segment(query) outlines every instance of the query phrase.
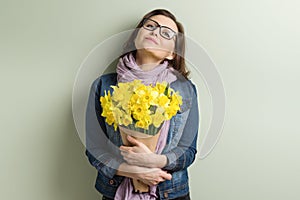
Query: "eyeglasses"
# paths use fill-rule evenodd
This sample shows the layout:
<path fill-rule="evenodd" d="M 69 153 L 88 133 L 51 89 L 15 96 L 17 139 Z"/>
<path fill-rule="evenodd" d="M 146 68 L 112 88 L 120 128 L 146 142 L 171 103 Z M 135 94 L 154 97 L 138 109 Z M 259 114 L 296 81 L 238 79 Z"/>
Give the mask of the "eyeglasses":
<path fill-rule="evenodd" d="M 175 36 L 178 34 L 173 30 L 170 28 L 166 26 L 162 26 L 157 22 L 153 20 L 148 18 L 144 18 L 143 23 L 143 28 L 145 28 L 147 30 L 153 31 L 157 29 L 159 26 L 160 30 L 159 32 L 162 37 L 168 40 L 170 40 Z"/>

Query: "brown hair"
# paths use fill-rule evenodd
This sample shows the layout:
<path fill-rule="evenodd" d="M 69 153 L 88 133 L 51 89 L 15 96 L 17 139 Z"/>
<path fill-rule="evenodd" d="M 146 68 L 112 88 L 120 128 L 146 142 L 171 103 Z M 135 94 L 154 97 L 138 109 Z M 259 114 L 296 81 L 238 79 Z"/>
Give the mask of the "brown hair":
<path fill-rule="evenodd" d="M 184 55 L 185 57 L 185 44 L 184 29 L 181 23 L 177 21 L 175 16 L 170 12 L 168 10 L 162 9 L 155 9 L 146 14 L 136 27 L 136 28 L 131 34 L 129 38 L 125 43 L 123 47 L 123 52 L 120 58 L 132 52 L 135 57 L 136 52 L 136 48 L 134 42 L 135 39 L 137 35 L 138 31 L 143 25 L 143 19 L 146 18 L 150 18 L 153 16 L 158 15 L 162 15 L 167 17 L 171 19 L 176 23 L 178 30 L 179 34 L 176 36 L 175 51 L 175 55 L 174 59 L 170 60 L 169 59 L 169 64 L 175 69 L 183 76 L 187 79 L 190 72 L 186 70 L 186 65 Z"/>

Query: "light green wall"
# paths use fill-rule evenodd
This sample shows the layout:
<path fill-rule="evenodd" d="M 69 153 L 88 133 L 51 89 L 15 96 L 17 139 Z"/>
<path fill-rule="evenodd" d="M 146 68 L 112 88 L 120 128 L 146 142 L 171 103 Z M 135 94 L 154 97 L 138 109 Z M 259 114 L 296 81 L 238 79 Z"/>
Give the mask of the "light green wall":
<path fill-rule="evenodd" d="M 227 114 L 223 133 L 213 152 L 204 160 L 197 159 L 190 169 L 191 193 L 193 200 L 267 200 L 300 199 L 299 187 L 300 183 L 300 163 L 299 156 L 300 148 L 299 107 L 300 63 L 299 59 L 300 39 L 300 3 L 296 0 L 256 0 L 248 1 L 226 0 L 199 1 L 193 0 L 147 0 L 109 1 L 91 0 L 79 1 L 63 0 L 33 1 L 0 0 L 0 72 L 1 110 L 0 115 L 1 131 L 0 158 L 0 200 L 80 200 L 84 199 L 95 200 L 101 197 L 94 188 L 96 172 L 89 164 L 84 154 L 84 148 L 76 132 L 72 118 L 71 99 L 76 73 L 82 61 L 93 47 L 111 35 L 133 27 L 139 18 L 151 9 L 160 7 L 170 9 L 185 26 L 187 35 L 203 45 L 217 65 L 223 79 L 227 96 Z"/>

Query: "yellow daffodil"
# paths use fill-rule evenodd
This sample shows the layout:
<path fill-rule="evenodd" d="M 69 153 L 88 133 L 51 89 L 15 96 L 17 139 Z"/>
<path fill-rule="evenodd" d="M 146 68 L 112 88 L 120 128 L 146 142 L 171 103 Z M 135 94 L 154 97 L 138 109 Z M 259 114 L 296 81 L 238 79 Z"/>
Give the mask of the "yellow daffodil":
<path fill-rule="evenodd" d="M 166 82 L 156 84 L 155 86 L 151 85 L 146 86 L 139 80 L 135 80 L 127 83 L 119 83 L 115 86 L 111 86 L 113 89 L 113 94 L 105 91 L 105 95 L 100 97 L 100 100 L 103 111 L 101 114 L 109 125 L 113 125 L 116 130 L 119 125 L 141 128 L 145 130 L 150 130 L 148 126 L 153 126 L 157 128 L 166 120 L 170 120 L 177 112 L 179 110 L 182 103 L 182 99 L 179 93 L 170 88 Z"/>
<path fill-rule="evenodd" d="M 158 97 L 158 104 L 159 106 L 164 108 L 167 107 L 170 102 L 170 100 L 167 96 L 163 95 L 162 95 Z"/>
<path fill-rule="evenodd" d="M 162 124 L 162 122 L 166 120 L 166 119 L 163 114 L 164 113 L 164 109 L 163 109 L 159 107 L 155 110 L 157 111 L 150 117 L 152 117 L 152 121 L 153 125 L 157 128 Z"/>

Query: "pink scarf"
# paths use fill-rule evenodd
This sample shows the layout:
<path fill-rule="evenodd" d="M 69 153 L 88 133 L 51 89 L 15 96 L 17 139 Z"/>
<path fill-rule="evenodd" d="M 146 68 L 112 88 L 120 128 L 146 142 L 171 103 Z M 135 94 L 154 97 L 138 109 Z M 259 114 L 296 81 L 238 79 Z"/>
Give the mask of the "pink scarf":
<path fill-rule="evenodd" d="M 143 71 L 136 63 L 134 56 L 133 56 L 131 52 L 128 56 L 128 54 L 124 56 L 125 57 L 119 59 L 119 62 L 117 66 L 118 82 L 130 82 L 136 79 L 140 79 L 145 85 L 154 84 L 155 86 L 156 82 L 160 82 L 167 81 L 169 84 L 177 79 L 175 74 L 174 73 L 175 70 L 170 66 L 167 64 L 170 64 L 166 60 L 161 64 L 157 65 L 156 67 L 149 71 Z"/>
<path fill-rule="evenodd" d="M 130 53 L 119 59 L 119 62 L 117 66 L 118 82 L 130 82 L 136 79 L 140 79 L 145 85 L 153 84 L 154 85 L 158 82 L 167 81 L 169 84 L 177 79 L 173 73 L 174 69 L 168 65 L 168 61 L 165 61 L 157 66 L 153 69 L 149 71 L 145 71 L 141 70 L 139 66 L 136 64 L 134 56 Z M 116 192 L 114 200 L 154 200 L 157 198 L 156 191 L 158 186 L 150 186 L 149 193 L 134 193 L 133 190 L 134 189 L 130 178 L 125 177 L 124 179 L 118 188 Z M 169 128 L 170 122 L 169 120 L 165 121 L 161 128 L 161 132 L 158 141 L 155 152 L 158 154 L 160 154 L 165 146 Z"/>

